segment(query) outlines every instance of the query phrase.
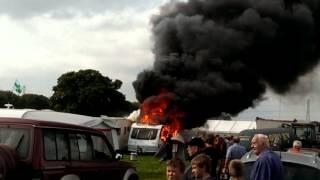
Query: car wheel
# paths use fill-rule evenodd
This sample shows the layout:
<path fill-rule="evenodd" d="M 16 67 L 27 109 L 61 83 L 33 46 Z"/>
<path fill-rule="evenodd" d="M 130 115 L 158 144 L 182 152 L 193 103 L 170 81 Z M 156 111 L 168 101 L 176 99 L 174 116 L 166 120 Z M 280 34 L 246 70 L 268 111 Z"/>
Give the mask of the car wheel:
<path fill-rule="evenodd" d="M 62 180 L 80 180 L 80 179 L 77 175 L 71 174 L 67 175 L 65 175 L 65 176 L 60 179 Z"/>
<path fill-rule="evenodd" d="M 124 175 L 123 180 L 139 180 L 138 176 L 135 170 L 130 168 L 128 169 L 127 170 Z"/>
<path fill-rule="evenodd" d="M 17 154 L 15 150 L 6 145 L 0 145 L 0 179 L 5 179 L 8 177 L 10 177 L 12 171 L 16 168 L 17 160 Z"/>
<path fill-rule="evenodd" d="M 139 180 L 138 176 L 134 174 L 135 175 L 131 175 L 128 179 L 129 180 Z"/>

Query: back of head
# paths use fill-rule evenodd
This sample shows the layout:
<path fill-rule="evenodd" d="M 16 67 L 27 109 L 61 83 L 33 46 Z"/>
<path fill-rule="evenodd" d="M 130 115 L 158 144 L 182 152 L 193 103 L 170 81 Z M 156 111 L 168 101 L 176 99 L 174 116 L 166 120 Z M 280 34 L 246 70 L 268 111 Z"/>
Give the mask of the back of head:
<path fill-rule="evenodd" d="M 213 145 L 214 141 L 214 137 L 215 138 L 213 134 L 207 134 L 205 138 L 205 143 L 211 145 Z"/>
<path fill-rule="evenodd" d="M 234 136 L 233 139 L 234 144 L 235 143 L 239 143 L 240 141 L 240 140 L 239 136 Z"/>
<path fill-rule="evenodd" d="M 229 173 L 231 177 L 234 177 L 239 178 L 243 177 L 244 173 L 244 168 L 243 164 L 240 160 L 234 159 L 235 160 L 231 160 L 228 168 L 229 169 Z"/>
<path fill-rule="evenodd" d="M 196 137 L 194 138 L 193 138 L 189 141 L 190 142 L 186 144 L 189 146 L 196 146 L 200 148 L 201 149 L 205 147 L 205 144 L 203 140 L 201 139 L 203 138 Z"/>

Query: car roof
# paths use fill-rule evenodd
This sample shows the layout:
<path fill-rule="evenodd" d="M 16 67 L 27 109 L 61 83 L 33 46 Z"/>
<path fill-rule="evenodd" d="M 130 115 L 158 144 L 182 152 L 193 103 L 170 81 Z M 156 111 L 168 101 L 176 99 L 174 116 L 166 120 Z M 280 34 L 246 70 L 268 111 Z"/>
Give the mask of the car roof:
<path fill-rule="evenodd" d="M 71 129 L 86 131 L 89 131 L 95 133 L 104 134 L 98 130 L 88 127 L 77 125 L 66 123 L 57 122 L 51 121 L 39 120 L 20 118 L 14 118 L 0 117 L 0 125 L 3 124 L 19 125 L 23 125 L 37 127 L 47 127 L 52 128 Z"/>
<path fill-rule="evenodd" d="M 317 155 L 313 154 L 295 153 L 288 152 L 274 151 L 274 152 L 280 156 L 282 162 L 292 163 L 315 168 L 319 170 L 320 170 L 320 159 Z M 254 162 L 257 158 L 257 156 L 252 152 L 254 151 L 251 151 L 247 153 L 241 158 L 241 161 L 244 163 Z"/>

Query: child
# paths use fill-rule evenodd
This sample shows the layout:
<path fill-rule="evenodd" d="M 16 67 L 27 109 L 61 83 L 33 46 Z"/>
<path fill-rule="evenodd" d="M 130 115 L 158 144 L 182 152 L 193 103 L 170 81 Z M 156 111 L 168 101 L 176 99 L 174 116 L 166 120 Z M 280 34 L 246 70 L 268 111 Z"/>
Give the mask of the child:
<path fill-rule="evenodd" d="M 183 161 L 179 159 L 172 159 L 167 162 L 167 166 L 166 171 L 167 180 L 181 180 L 183 179 L 183 175 L 185 170 L 185 165 Z"/>
<path fill-rule="evenodd" d="M 211 165 L 211 161 L 210 157 L 204 154 L 199 154 L 192 159 L 191 163 L 192 171 L 192 175 L 195 180 L 214 180 L 214 179 L 210 174 Z"/>

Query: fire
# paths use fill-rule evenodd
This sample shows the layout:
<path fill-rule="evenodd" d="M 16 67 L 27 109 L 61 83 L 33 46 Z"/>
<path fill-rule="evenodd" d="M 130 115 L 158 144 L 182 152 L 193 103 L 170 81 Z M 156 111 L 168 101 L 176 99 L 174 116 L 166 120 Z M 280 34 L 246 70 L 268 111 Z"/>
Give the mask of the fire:
<path fill-rule="evenodd" d="M 161 133 L 161 140 L 165 142 L 167 138 L 171 136 L 172 137 L 176 135 L 183 128 L 182 125 L 182 120 L 184 116 L 184 112 L 179 111 L 178 107 L 174 104 L 175 95 L 172 93 L 162 93 L 159 95 L 150 97 L 143 102 L 141 109 L 140 123 L 148 124 L 153 125 L 157 125 L 162 124 L 163 126 Z"/>

